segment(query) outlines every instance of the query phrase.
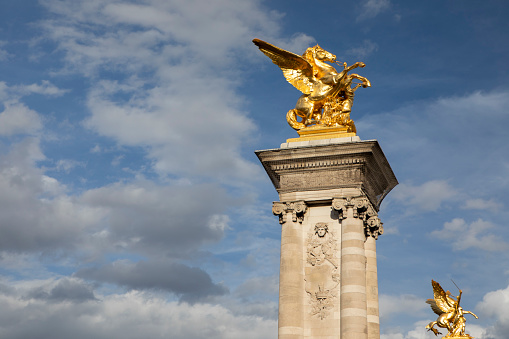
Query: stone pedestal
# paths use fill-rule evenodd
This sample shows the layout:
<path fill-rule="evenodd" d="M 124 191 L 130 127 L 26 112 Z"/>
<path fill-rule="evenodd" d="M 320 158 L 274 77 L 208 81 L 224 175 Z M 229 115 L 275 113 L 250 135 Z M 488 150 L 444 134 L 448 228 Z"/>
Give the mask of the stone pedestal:
<path fill-rule="evenodd" d="M 381 201 L 390 190 L 397 185 L 397 181 L 377 141 L 361 141 L 356 137 L 338 139 L 316 140 L 283 144 L 281 148 L 256 152 L 271 180 L 279 194 L 280 201 L 273 203 L 273 213 L 277 215 L 282 226 L 278 338 L 283 339 L 379 339 L 378 294 L 375 241 L 383 231 L 382 224 L 377 215 Z"/>

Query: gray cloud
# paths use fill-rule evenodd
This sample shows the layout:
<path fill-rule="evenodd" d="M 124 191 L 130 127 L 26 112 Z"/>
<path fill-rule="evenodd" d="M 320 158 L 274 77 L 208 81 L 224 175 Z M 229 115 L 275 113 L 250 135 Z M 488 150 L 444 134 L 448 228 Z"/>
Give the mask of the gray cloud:
<path fill-rule="evenodd" d="M 68 196 L 66 187 L 53 178 L 44 175 L 43 170 L 36 168 L 36 162 L 45 158 L 39 148 L 39 140 L 29 137 L 17 144 L 12 145 L 9 153 L 0 158 L 0 203 L 1 222 L 0 233 L 0 251 L 23 252 L 45 252 L 71 251 L 79 245 L 84 253 L 99 255 L 104 251 L 131 250 L 154 253 L 165 253 L 174 257 L 185 257 L 205 243 L 216 242 L 222 238 L 228 226 L 228 217 L 222 214 L 229 200 L 224 189 L 215 184 L 178 185 L 159 185 L 147 180 L 139 180 L 128 184 L 119 183 L 87 191 L 80 196 Z"/>
<path fill-rule="evenodd" d="M 208 274 L 200 268 L 187 266 L 179 263 L 175 263 L 167 261 L 163 262 L 154 262 L 140 261 L 136 263 L 124 261 L 117 261 L 98 268 L 84 268 L 75 273 L 76 276 L 81 278 L 120 285 L 132 289 L 140 290 L 149 289 L 164 290 L 178 295 L 182 301 L 193 302 L 209 296 L 222 295 L 228 292 L 227 288 L 220 284 L 214 284 Z"/>
<path fill-rule="evenodd" d="M 157 254 L 165 253 L 175 257 L 185 257 L 205 243 L 215 242 L 222 238 L 228 222 L 227 218 L 221 214 L 229 200 L 224 190 L 218 185 L 208 184 L 188 186 L 159 186 L 149 181 L 142 181 L 131 184 L 123 184 L 119 183 L 88 191 L 82 196 L 81 201 L 89 206 L 104 210 L 104 239 L 118 250 L 128 249 Z"/>
<path fill-rule="evenodd" d="M 63 278 L 54 286 L 48 291 L 46 287 L 39 287 L 33 289 L 27 293 L 26 298 L 47 300 L 53 302 L 60 302 L 64 301 L 81 302 L 92 300 L 97 300 L 94 294 L 92 286 L 81 281 L 75 280 L 76 279 Z"/>
<path fill-rule="evenodd" d="M 36 168 L 36 161 L 45 159 L 39 148 L 39 141 L 34 138 L 27 138 L 11 146 L 10 152 L 0 158 L 0 251 L 13 251 L 17 252 L 32 251 L 42 251 L 54 249 L 71 249 L 81 239 L 83 230 L 98 220 L 98 215 L 85 206 L 77 206 L 72 198 L 64 194 L 65 188 L 54 179 L 44 175 L 42 170 Z"/>
<path fill-rule="evenodd" d="M 92 251 L 136 249 L 140 251 L 163 252 L 179 257 L 186 255 L 203 244 L 220 240 L 228 226 L 228 218 L 222 214 L 229 200 L 224 189 L 214 184 L 178 185 L 158 185 L 147 180 L 139 180 L 129 184 L 119 183 L 87 191 L 80 196 L 67 195 L 67 188 L 55 179 L 44 174 L 42 169 L 37 168 L 37 161 L 45 159 L 40 149 L 38 138 L 26 138 L 10 146 L 10 152 L 0 157 L 0 251 L 25 252 L 72 250 L 79 244 L 83 250 Z"/>
<path fill-rule="evenodd" d="M 174 339 L 200 339 L 205 337 L 211 339 L 264 339 L 273 337 L 277 330 L 277 321 L 256 316 L 236 314 L 220 305 L 203 304 L 199 303 L 192 305 L 187 303 L 171 302 L 156 295 L 152 296 L 132 291 L 128 293 L 99 296 L 101 302 L 91 300 L 79 303 L 57 302 L 49 303 L 45 300 L 33 299 L 29 302 L 15 295 L 0 295 L 0 313 L 2 337 L 12 339 L 42 338 L 107 339 L 114 338 L 137 339 L 142 338 L 161 339 L 170 337 Z"/>

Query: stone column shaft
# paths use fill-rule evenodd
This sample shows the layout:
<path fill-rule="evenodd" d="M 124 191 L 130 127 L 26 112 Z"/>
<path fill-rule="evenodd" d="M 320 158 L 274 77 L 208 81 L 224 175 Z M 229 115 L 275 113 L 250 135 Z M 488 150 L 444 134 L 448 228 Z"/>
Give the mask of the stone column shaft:
<path fill-rule="evenodd" d="M 295 202 L 291 203 L 274 203 L 273 210 L 274 214 L 280 215 L 280 223 L 282 224 L 281 243 L 280 270 L 279 295 L 278 339 L 304 339 L 303 318 L 303 312 L 304 302 L 303 298 L 304 282 L 304 274 L 302 266 L 302 261 L 304 250 L 304 242 L 302 230 L 302 215 L 306 208 L 304 202 Z"/>
<path fill-rule="evenodd" d="M 353 206 L 347 206 L 346 218 L 342 220 L 341 253 L 341 294 L 340 305 L 341 327 L 341 339 L 367 339 L 367 321 L 366 288 L 366 259 L 364 247 L 364 242 L 365 238 L 363 221 L 358 218 L 354 218 L 354 213 Z"/>
<path fill-rule="evenodd" d="M 365 243 L 365 249 L 367 262 L 366 263 L 366 285 L 367 307 L 368 335 L 368 339 L 380 339 L 379 318 L 378 286 L 377 275 L 376 243 L 375 237 L 368 236 Z"/>

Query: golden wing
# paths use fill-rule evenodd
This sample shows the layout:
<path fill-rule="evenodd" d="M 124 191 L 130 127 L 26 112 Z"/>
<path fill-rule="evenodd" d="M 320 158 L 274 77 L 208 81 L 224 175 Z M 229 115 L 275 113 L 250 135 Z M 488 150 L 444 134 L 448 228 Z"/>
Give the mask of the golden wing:
<path fill-rule="evenodd" d="M 434 312 L 435 313 L 438 315 L 440 315 L 444 313 L 437 305 L 434 299 L 427 299 L 426 302 L 427 303 L 429 304 Z"/>
<path fill-rule="evenodd" d="M 279 67 L 280 67 L 287 81 L 303 93 L 308 94 L 312 93 L 313 84 L 316 80 L 313 75 L 313 71 L 312 67 L 307 60 L 300 56 L 277 47 L 264 41 L 257 39 L 253 39 L 253 43 Z"/>
<path fill-rule="evenodd" d="M 437 315 L 441 315 L 443 313 L 449 313 L 454 311 L 456 309 L 449 304 L 455 302 L 455 300 L 447 296 L 447 295 L 438 282 L 432 280 L 432 284 L 434 295 L 434 299 L 427 299 L 426 303 L 430 304 L 431 308 Z M 449 299 L 449 303 L 447 302 Z"/>

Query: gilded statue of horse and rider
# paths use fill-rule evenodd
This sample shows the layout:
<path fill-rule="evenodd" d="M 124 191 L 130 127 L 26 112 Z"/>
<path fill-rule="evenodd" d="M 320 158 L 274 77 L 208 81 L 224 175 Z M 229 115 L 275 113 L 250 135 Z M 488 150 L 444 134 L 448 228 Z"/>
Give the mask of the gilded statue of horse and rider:
<path fill-rule="evenodd" d="M 426 327 L 427 331 L 432 331 L 436 335 L 441 334 L 438 330 L 434 328 L 435 324 L 439 327 L 446 328 L 448 332 L 444 339 L 473 339 L 470 335 L 465 333 L 466 320 L 463 314 L 470 314 L 478 319 L 477 315 L 469 311 L 465 311 L 460 305 L 462 292 L 461 288 L 457 297 L 452 296 L 450 291 L 445 292 L 437 281 L 432 280 L 434 299 L 429 299 L 425 302 L 429 303 L 433 311 L 439 316 L 437 320 L 429 323 Z"/>
<path fill-rule="evenodd" d="M 347 74 L 352 70 L 359 67 L 365 67 L 364 62 L 358 62 L 348 67 L 346 62 L 340 63 L 336 61 L 336 56 L 326 51 L 317 45 L 306 50 L 302 56 L 290 52 L 258 39 L 254 39 L 253 43 L 278 66 L 280 67 L 287 81 L 303 93 L 298 100 L 295 107 L 287 113 L 287 120 L 291 127 L 297 130 L 312 126 L 323 127 L 346 127 L 347 132 L 357 133 L 354 122 L 349 118 L 356 90 L 361 86 L 365 88 L 371 86 L 369 80 L 357 74 Z M 325 62 L 336 63 L 344 68 L 339 72 L 331 65 Z M 353 82 L 357 79 L 361 82 Z"/>

